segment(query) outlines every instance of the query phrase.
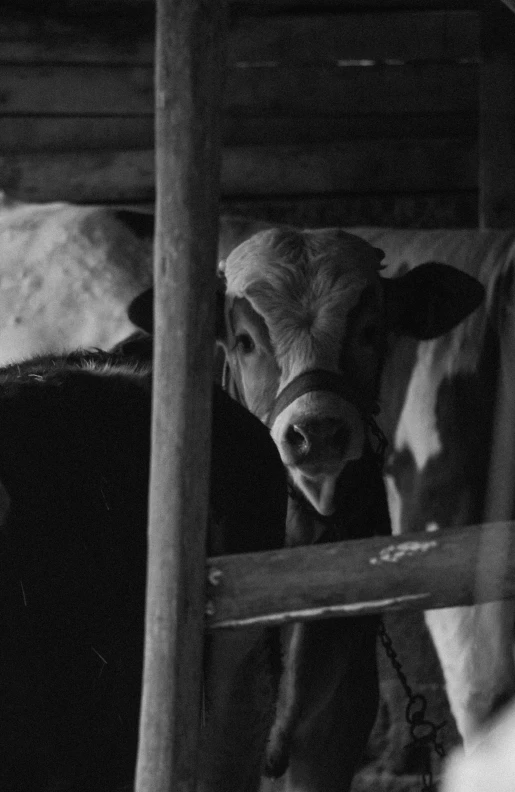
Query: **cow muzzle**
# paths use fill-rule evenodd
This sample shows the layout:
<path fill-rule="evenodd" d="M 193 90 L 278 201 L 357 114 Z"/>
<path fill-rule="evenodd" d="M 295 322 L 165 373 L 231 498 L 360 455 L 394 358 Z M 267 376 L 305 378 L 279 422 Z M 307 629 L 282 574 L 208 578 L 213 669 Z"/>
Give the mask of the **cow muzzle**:
<path fill-rule="evenodd" d="M 323 515 L 331 515 L 336 509 L 336 489 L 340 475 L 347 462 L 362 457 L 366 437 L 365 416 L 369 406 L 359 393 L 349 387 L 343 377 L 332 372 L 323 370 L 313 370 L 299 375 L 280 392 L 273 405 L 268 421 L 272 436 L 295 485 L 318 512 Z"/>

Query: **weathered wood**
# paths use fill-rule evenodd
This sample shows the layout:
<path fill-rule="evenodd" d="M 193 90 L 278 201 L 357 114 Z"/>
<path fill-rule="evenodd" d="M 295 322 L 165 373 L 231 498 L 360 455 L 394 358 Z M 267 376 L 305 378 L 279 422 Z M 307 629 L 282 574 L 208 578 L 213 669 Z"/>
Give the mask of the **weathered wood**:
<path fill-rule="evenodd" d="M 315 146 L 254 146 L 226 147 L 223 152 L 221 187 L 224 196 L 278 196 L 347 192 L 364 193 L 425 191 L 468 191 L 476 189 L 477 156 L 475 143 L 469 139 L 401 140 L 387 139 L 355 141 Z M 148 201 L 152 199 L 154 184 L 154 159 L 152 150 L 116 152 L 99 150 L 61 154 L 50 152 L 0 157 L 0 188 L 15 198 L 31 201 L 68 200 L 78 202 Z"/>
<path fill-rule="evenodd" d="M 479 216 L 481 228 L 499 228 L 514 227 L 515 221 L 515 18 L 508 9 L 497 3 L 484 16 L 484 60 L 480 72 L 479 181 Z"/>
<path fill-rule="evenodd" d="M 470 140 L 445 139 L 420 141 L 399 139 L 382 140 L 364 140 L 315 146 L 275 146 L 229 147 L 224 150 L 222 173 L 222 190 L 225 195 L 281 195 L 346 191 L 351 192 L 472 189 L 476 186 L 477 154 L 475 143 Z"/>
<path fill-rule="evenodd" d="M 212 628 L 241 626 L 260 623 L 277 624 L 301 619 L 305 620 L 383 612 L 387 610 L 440 608 L 515 597 L 515 521 L 473 526 L 453 530 L 319 545 L 265 553 L 213 558 L 207 562 L 208 590 L 208 626 Z"/>
<path fill-rule="evenodd" d="M 407 11 L 402 13 L 361 14 L 345 13 L 327 15 L 319 14 L 288 14 L 265 16 L 236 15 L 228 36 L 228 64 L 233 65 L 239 62 L 270 62 L 303 64 L 328 63 L 350 59 L 399 60 L 403 61 L 477 59 L 480 54 L 480 18 L 476 11 L 459 11 L 416 13 Z M 108 4 L 101 13 L 64 19 L 49 14 L 43 18 L 12 13 L 4 14 L 0 22 L 0 61 L 23 63 L 52 63 L 56 62 L 149 65 L 153 60 L 154 15 L 134 8 L 114 20 Z"/>
<path fill-rule="evenodd" d="M 222 136 L 225 145 L 245 145 L 312 144 L 366 138 L 410 138 L 471 137 L 471 131 L 477 128 L 478 119 L 475 113 L 460 114 L 388 115 L 373 114 L 335 118 L 312 116 L 302 118 L 264 117 L 239 118 L 226 115 L 222 120 Z M 26 154 L 30 152 L 87 150 L 122 151 L 154 148 L 154 115 L 141 116 L 23 116 L 0 117 L 0 149 L 1 153 Z"/>
<path fill-rule="evenodd" d="M 477 102 L 478 69 L 476 65 L 422 63 L 414 65 L 327 68 L 317 67 L 302 69 L 290 67 L 230 69 L 227 76 L 225 111 L 241 115 L 294 115 L 303 116 L 313 114 L 332 117 L 349 114 L 453 113 L 470 112 Z"/>
<path fill-rule="evenodd" d="M 128 151 L 124 152 L 98 151 L 94 152 L 81 152 L 37 154 L 24 156 L 8 155 L 0 158 L 0 188 L 11 197 L 22 200 L 38 202 L 42 201 L 63 200 L 79 203 L 150 201 L 154 199 L 154 151 Z"/>
<path fill-rule="evenodd" d="M 473 112 L 477 105 L 478 68 L 476 64 L 421 63 L 416 65 L 371 67 L 266 67 L 234 68 L 228 70 L 224 106 L 226 112 L 234 116 L 304 116 L 337 117 L 346 115 L 435 113 L 456 114 Z M 0 70 L 0 114 L 85 115 L 151 115 L 153 111 L 153 69 L 149 66 L 124 66 L 68 64 L 37 65 L 4 64 Z"/>
<path fill-rule="evenodd" d="M 156 146 L 157 202 L 154 265 L 156 299 L 152 439 L 147 596 L 144 675 L 136 781 L 136 792 L 194 792 L 201 698 L 204 611 L 204 568 L 208 497 L 215 284 L 217 251 L 220 141 L 219 114 L 221 105 L 223 6 L 218 0 L 206 3 L 201 0 L 158 0 L 156 46 Z"/>
<path fill-rule="evenodd" d="M 480 54 L 480 19 L 478 13 L 469 11 L 416 13 L 406 11 L 401 13 L 361 14 L 346 13 L 326 15 L 299 14 L 261 17 L 240 17 L 232 28 L 229 43 L 231 64 L 237 62 L 276 62 L 280 64 L 315 64 L 364 59 L 383 61 L 404 61 L 478 59 Z"/>
<path fill-rule="evenodd" d="M 223 211 L 234 216 L 265 219 L 269 222 L 290 224 L 302 227 L 359 226 L 383 226 L 395 228 L 477 228 L 477 190 L 446 193 L 422 192 L 404 194 L 388 193 L 326 195 L 294 197 L 243 198 L 237 199 L 225 198 L 222 202 Z"/>
<path fill-rule="evenodd" d="M 228 4 L 230 8 L 241 9 L 248 13 L 258 13 L 269 10 L 288 9 L 295 7 L 312 7 L 325 10 L 332 9 L 363 9 L 367 10 L 382 9 L 407 9 L 424 11 L 428 9 L 439 10 L 472 9 L 481 10 L 490 5 L 491 0 L 229 0 Z M 116 12 L 131 9 L 142 10 L 155 7 L 155 0 L 70 0 L 63 8 L 61 15 L 65 17 L 70 14 L 76 15 L 93 13 L 100 9 L 103 14 L 105 6 Z M 41 0 L 23 0 L 23 9 L 41 11 Z M 3 0 L 6 9 L 19 9 L 20 0 Z"/>

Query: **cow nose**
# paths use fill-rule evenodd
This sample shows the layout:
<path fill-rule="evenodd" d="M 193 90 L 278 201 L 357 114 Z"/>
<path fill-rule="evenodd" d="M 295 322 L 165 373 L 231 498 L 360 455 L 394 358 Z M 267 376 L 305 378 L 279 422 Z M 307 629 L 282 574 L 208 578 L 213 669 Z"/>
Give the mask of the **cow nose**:
<path fill-rule="evenodd" d="M 316 457 L 321 455 L 325 456 L 332 454 L 341 455 L 349 443 L 350 433 L 349 427 L 339 419 L 328 418 L 324 419 L 313 419 L 290 424 L 286 431 L 284 440 L 290 452 L 297 462 L 304 460 L 311 456 Z"/>

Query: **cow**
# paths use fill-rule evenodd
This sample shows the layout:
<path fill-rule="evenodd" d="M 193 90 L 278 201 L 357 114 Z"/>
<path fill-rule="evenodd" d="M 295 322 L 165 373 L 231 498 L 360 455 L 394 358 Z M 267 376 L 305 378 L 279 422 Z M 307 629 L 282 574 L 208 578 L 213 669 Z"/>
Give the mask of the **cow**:
<path fill-rule="evenodd" d="M 441 787 L 442 792 L 489 792 L 494 789 L 498 792 L 511 792 L 515 787 L 515 758 L 513 747 L 515 740 L 515 711 L 513 702 L 506 710 L 494 717 L 477 732 L 475 750 L 467 753 L 463 747 L 456 748 L 447 761 Z"/>
<path fill-rule="evenodd" d="M 44 354 L 61 354 L 80 348 L 99 348 L 105 351 L 125 339 L 135 329 L 127 314 L 127 307 L 136 296 L 152 284 L 153 213 L 121 207 L 74 205 L 62 202 L 34 204 L 11 200 L 0 191 L 0 365 Z M 263 227 L 263 223 L 222 216 L 220 220 L 219 254 L 223 257 L 246 236 Z"/>
<path fill-rule="evenodd" d="M 225 319 L 220 340 L 225 352 L 232 393 L 269 428 L 287 471 L 290 484 L 286 542 L 291 545 L 387 533 L 390 527 L 379 454 L 373 440 L 380 434 L 376 421 L 381 380 L 391 338 L 434 339 L 458 324 L 481 303 L 485 291 L 475 279 L 444 264 L 430 262 L 394 280 L 381 277 L 382 252 L 359 237 L 339 229 L 299 230 L 291 228 L 275 228 L 259 232 L 233 250 L 220 266 L 225 282 Z M 377 706 L 377 677 L 375 654 L 377 620 L 370 616 L 293 627 L 284 637 L 285 671 L 282 678 L 277 712 L 268 747 L 266 773 L 283 777 L 283 789 L 307 792 L 341 792 L 348 789 L 374 720 Z"/>
<path fill-rule="evenodd" d="M 85 352 L 35 358 L 0 369 L 0 479 L 2 483 L 2 512 L 0 540 L 0 789 L 15 792 L 117 792 L 132 789 L 135 764 L 142 672 L 146 553 L 146 527 L 150 442 L 151 373 L 145 344 L 140 359 L 127 357 L 127 349 L 113 353 Z M 206 637 L 201 744 L 198 765 L 198 787 L 207 792 L 255 792 L 258 788 L 267 736 L 273 720 L 281 661 L 278 634 L 271 628 L 254 627 L 237 631 L 217 631 Z M 208 548 L 210 554 L 245 552 L 283 547 L 286 512 L 286 480 L 279 456 L 263 425 L 215 385 L 213 392 L 213 423 Z"/>
<path fill-rule="evenodd" d="M 515 301 L 512 235 L 502 231 L 494 235 L 471 231 L 461 233 L 463 247 L 471 252 L 469 265 L 486 287 L 487 296 L 482 306 L 461 325 L 440 338 L 419 343 L 413 351 L 413 360 L 400 391 L 391 454 L 386 467 L 395 534 L 407 531 L 431 531 L 477 523 L 514 519 L 515 435 Z M 424 614 L 442 666 L 451 708 L 467 752 L 473 749 L 483 726 L 515 693 L 515 666 L 513 656 L 513 631 L 515 608 L 513 601 L 496 602 L 487 580 L 478 573 L 477 592 L 494 600 L 488 604 L 466 608 L 449 608 Z M 417 254 L 424 255 L 437 242 L 443 253 L 457 244 L 453 232 L 428 233 L 419 236 Z M 412 249 L 405 256 L 411 265 L 415 257 Z M 508 549 L 510 535 L 501 540 Z"/>

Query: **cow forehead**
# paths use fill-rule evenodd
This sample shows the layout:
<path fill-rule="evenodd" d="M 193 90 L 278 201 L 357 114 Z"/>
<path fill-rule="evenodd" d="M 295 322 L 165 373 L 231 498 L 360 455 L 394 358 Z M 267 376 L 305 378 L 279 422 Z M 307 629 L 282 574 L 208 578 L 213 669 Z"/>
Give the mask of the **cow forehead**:
<path fill-rule="evenodd" d="M 229 305 L 240 297 L 245 297 L 260 316 L 265 320 L 275 351 L 279 358 L 292 358 L 305 357 L 309 349 L 309 357 L 318 360 L 333 357 L 344 335 L 349 314 L 356 307 L 365 288 L 373 283 L 380 291 L 378 251 L 359 238 L 336 229 L 298 232 L 273 229 L 256 235 L 233 251 L 225 263 L 225 272 Z"/>
<path fill-rule="evenodd" d="M 243 296 L 256 284 L 267 284 L 278 293 L 295 297 L 315 281 L 322 287 L 343 276 L 362 285 L 377 282 L 382 252 L 361 238 L 338 229 L 327 229 L 299 231 L 292 229 L 269 229 L 256 234 L 233 250 L 223 265 L 226 279 L 228 295 Z"/>

